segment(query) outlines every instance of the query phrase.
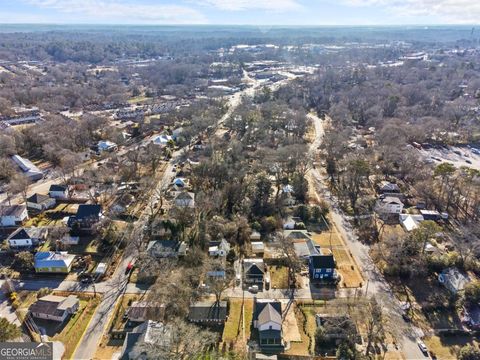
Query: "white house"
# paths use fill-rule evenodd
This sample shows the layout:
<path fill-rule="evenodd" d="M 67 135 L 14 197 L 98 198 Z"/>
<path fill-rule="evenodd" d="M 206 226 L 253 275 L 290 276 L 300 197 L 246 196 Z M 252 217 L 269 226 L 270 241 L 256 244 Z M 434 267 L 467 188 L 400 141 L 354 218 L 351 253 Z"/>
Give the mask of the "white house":
<path fill-rule="evenodd" d="M 192 208 L 195 207 L 195 194 L 191 192 L 180 192 L 175 198 L 174 202 L 177 207 L 188 207 Z"/>
<path fill-rule="evenodd" d="M 466 284 L 470 282 L 469 277 L 465 274 L 461 272 L 456 268 L 448 268 L 443 271 L 439 274 L 438 279 L 441 284 L 445 286 L 448 290 L 454 294 L 464 290 Z"/>
<path fill-rule="evenodd" d="M 22 156 L 17 155 L 13 155 L 12 158 L 13 162 L 23 171 L 24 175 L 28 177 L 30 180 L 35 181 L 39 180 L 43 178 L 43 172 L 29 160 L 21 157 Z"/>
<path fill-rule="evenodd" d="M 263 349 L 282 348 L 284 345 L 282 331 L 282 305 L 279 301 L 267 299 L 255 299 L 254 303 L 253 326 L 258 330 L 259 342 L 260 347 Z"/>
<path fill-rule="evenodd" d="M 37 245 L 45 239 L 48 234 L 48 228 L 19 228 L 12 233 L 8 236 L 7 241 L 10 247 L 15 249 L 22 248 L 27 248 L 32 247 Z"/>
<path fill-rule="evenodd" d="M 258 255 L 256 256 L 261 256 L 263 255 L 265 250 L 265 246 L 263 242 L 261 241 L 252 241 L 251 244 L 253 254 Z"/>
<path fill-rule="evenodd" d="M 420 223 L 424 221 L 424 217 L 421 215 L 401 214 L 399 216 L 399 220 L 401 225 L 404 229 L 405 231 L 409 232 L 414 230 L 418 228 Z"/>
<path fill-rule="evenodd" d="M 68 197 L 68 187 L 63 185 L 58 185 L 54 184 L 50 186 L 49 191 L 49 195 L 51 198 L 60 199 L 67 199 Z"/>
<path fill-rule="evenodd" d="M 230 244 L 224 239 L 220 240 L 222 241 L 211 241 L 209 245 L 209 254 L 210 256 L 214 256 L 225 257 L 228 253 L 230 250 Z"/>
<path fill-rule="evenodd" d="M 152 142 L 156 145 L 162 146 L 166 146 L 170 141 L 174 141 L 173 140 L 172 136 L 164 134 L 160 134 L 162 135 L 157 135 L 152 138 Z"/>
<path fill-rule="evenodd" d="M 388 196 L 384 197 L 380 197 L 377 201 L 375 206 L 375 210 L 378 214 L 382 215 L 386 215 L 399 214 L 402 212 L 404 205 L 400 199 L 396 197 Z"/>
<path fill-rule="evenodd" d="M 285 220 L 283 225 L 283 229 L 288 230 L 293 230 L 298 224 L 302 223 L 302 220 L 298 217 L 289 217 L 289 218 Z"/>
<path fill-rule="evenodd" d="M 39 211 L 43 211 L 52 208 L 56 205 L 56 200 L 46 195 L 35 193 L 35 194 L 31 196 L 26 199 L 26 204 L 28 209 Z"/>
<path fill-rule="evenodd" d="M 0 225 L 4 227 L 12 227 L 16 226 L 21 225 L 24 220 L 28 219 L 28 214 L 27 209 L 25 205 L 10 205 L 6 206 L 0 206 Z"/>

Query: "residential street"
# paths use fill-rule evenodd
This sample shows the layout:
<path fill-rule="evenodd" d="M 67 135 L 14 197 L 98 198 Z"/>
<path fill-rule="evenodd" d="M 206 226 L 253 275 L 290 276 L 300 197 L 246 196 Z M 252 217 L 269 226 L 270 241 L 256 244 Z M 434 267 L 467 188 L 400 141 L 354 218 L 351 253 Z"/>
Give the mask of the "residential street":
<path fill-rule="evenodd" d="M 402 334 L 401 349 L 408 360 L 425 359 L 417 344 L 417 339 L 423 335 L 421 330 L 406 322 L 399 316 L 402 312 L 399 301 L 394 295 L 388 283 L 373 262 L 369 254 L 369 247 L 361 243 L 356 236 L 350 224 L 345 220 L 345 216 L 338 206 L 326 184 L 326 180 L 315 167 L 310 172 L 311 178 L 317 191 L 317 195 L 328 203 L 331 208 L 330 213 L 334 226 L 346 242 L 353 256 L 359 265 L 367 281 L 367 295 L 374 297 L 381 302 L 383 308 L 391 314 L 393 314 L 398 328 Z M 315 128 L 316 136 L 315 140 L 311 145 L 311 153 L 314 153 L 322 141 L 324 133 L 324 125 L 322 119 L 310 113 L 309 118 L 313 121 Z"/>

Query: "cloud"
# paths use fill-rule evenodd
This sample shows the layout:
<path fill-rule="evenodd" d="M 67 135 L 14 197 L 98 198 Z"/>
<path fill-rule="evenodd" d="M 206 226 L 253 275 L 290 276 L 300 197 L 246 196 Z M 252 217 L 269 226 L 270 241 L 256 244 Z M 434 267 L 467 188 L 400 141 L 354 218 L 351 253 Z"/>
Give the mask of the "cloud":
<path fill-rule="evenodd" d="M 303 7 L 298 1 L 294 0 L 191 0 L 190 2 L 200 5 L 208 6 L 212 6 L 221 10 L 232 11 L 259 10 L 266 10 L 278 12 L 282 12 L 302 9 Z"/>
<path fill-rule="evenodd" d="M 480 23 L 480 1 L 476 0 L 341 0 L 344 4 L 355 6 L 380 6 L 388 10 L 399 17 L 406 16 L 414 17 L 418 16 L 437 17 L 443 22 L 449 23 L 468 24 L 473 24 Z"/>
<path fill-rule="evenodd" d="M 86 18 L 88 22 L 130 23 L 161 24 L 204 24 L 208 22 L 205 16 L 198 11 L 186 6 L 172 5 L 152 5 L 133 3 L 117 0 L 24 0 L 24 2 L 39 8 L 55 10 L 62 13 L 74 15 L 76 17 Z"/>

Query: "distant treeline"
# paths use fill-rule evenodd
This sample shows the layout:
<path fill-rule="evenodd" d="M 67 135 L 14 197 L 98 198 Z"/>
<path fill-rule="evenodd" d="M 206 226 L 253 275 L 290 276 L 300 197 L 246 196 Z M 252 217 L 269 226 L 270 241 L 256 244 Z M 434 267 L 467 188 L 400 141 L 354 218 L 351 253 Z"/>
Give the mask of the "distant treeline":
<path fill-rule="evenodd" d="M 417 43 L 471 45 L 478 45 L 480 41 L 480 32 L 474 28 L 466 26 L 408 27 L 266 27 L 244 26 L 100 26 L 23 25 L 1 25 L 2 36 L 0 42 L 0 60 L 50 60 L 62 62 L 70 61 L 79 62 L 99 63 L 127 57 L 140 57 L 145 58 L 170 55 L 175 56 L 225 48 L 241 43 L 253 44 L 273 43 L 279 45 L 312 44 L 335 44 L 349 42 L 384 42 L 401 41 Z"/>

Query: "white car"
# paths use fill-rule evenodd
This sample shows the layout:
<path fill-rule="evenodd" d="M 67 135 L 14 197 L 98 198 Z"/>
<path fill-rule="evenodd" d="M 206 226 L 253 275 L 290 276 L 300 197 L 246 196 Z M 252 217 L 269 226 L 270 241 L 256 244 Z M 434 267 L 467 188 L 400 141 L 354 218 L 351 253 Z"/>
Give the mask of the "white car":
<path fill-rule="evenodd" d="M 420 349 L 426 357 L 427 355 L 428 357 L 428 349 L 426 345 L 421 341 L 418 341 L 417 343 Z"/>

